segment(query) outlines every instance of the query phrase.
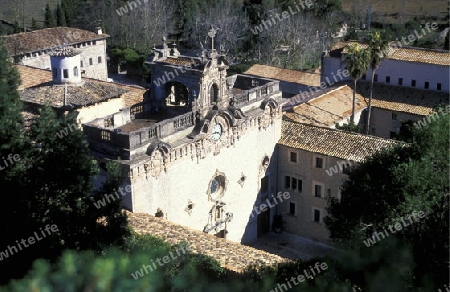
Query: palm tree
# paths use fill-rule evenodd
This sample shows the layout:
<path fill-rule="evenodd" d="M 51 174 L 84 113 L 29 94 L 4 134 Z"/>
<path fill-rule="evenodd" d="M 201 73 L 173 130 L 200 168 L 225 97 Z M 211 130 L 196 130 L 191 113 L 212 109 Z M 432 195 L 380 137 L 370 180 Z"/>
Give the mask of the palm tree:
<path fill-rule="evenodd" d="M 370 124 L 371 108 L 373 89 L 375 71 L 377 70 L 383 58 L 387 56 L 389 43 L 385 37 L 384 32 L 378 32 L 368 34 L 368 42 L 369 48 L 368 46 L 370 61 L 370 67 L 372 71 L 371 78 L 370 96 L 369 97 L 367 117 L 366 123 L 365 134 L 367 135 L 369 134 Z"/>
<path fill-rule="evenodd" d="M 352 108 L 352 112 L 350 120 L 350 124 L 354 124 L 355 109 L 356 97 L 356 88 L 357 82 L 366 72 L 369 66 L 370 59 L 368 50 L 363 48 L 357 43 L 351 43 L 346 46 L 347 52 L 345 56 L 344 62 L 346 65 L 346 69 L 349 71 L 350 75 L 354 82 Z"/>

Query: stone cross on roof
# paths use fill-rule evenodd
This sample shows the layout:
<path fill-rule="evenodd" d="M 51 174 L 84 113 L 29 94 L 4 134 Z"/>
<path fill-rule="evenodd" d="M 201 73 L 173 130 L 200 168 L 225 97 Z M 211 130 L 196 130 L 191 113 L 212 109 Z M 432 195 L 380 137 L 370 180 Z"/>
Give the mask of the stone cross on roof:
<path fill-rule="evenodd" d="M 214 38 L 216 34 L 217 30 L 218 29 L 216 29 L 212 26 L 208 33 L 208 36 L 211 37 L 212 41 L 212 50 L 214 50 Z"/>

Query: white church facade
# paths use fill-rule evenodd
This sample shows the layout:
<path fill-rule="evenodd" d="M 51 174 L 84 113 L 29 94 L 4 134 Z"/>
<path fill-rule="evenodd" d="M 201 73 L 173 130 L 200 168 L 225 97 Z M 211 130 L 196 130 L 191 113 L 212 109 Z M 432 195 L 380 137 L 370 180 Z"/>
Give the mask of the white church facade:
<path fill-rule="evenodd" d="M 123 199 L 125 207 L 132 212 L 142 212 L 165 218 L 170 221 L 237 242 L 251 243 L 261 234 L 270 230 L 271 219 L 276 212 L 276 208 L 260 213 L 252 211 L 263 202 L 274 200 L 276 187 L 276 167 L 275 146 L 280 138 L 282 114 L 281 109 L 281 94 L 278 81 L 242 75 L 227 76 L 228 62 L 213 49 L 203 52 L 202 56 L 183 56 L 165 44 L 162 49 L 154 49 L 149 61 L 152 72 L 160 72 L 154 77 L 164 74 L 171 78 L 164 83 L 154 84 L 142 103 L 122 110 L 112 115 L 97 119 L 82 126 L 99 161 L 115 160 L 121 163 L 126 173 L 123 188 L 129 191 Z M 195 63 L 181 70 L 180 66 Z"/>

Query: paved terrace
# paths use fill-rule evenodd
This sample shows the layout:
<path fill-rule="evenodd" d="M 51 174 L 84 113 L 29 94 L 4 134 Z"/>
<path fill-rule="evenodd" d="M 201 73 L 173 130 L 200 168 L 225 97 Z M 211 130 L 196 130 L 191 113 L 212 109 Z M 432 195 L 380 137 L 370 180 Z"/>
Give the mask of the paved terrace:
<path fill-rule="evenodd" d="M 129 218 L 130 225 L 137 233 L 144 234 L 149 234 L 160 237 L 172 244 L 176 244 L 185 241 L 191 243 L 191 250 L 196 253 L 204 254 L 212 257 L 219 261 L 222 267 L 237 272 L 242 272 L 244 268 L 250 264 L 257 264 L 272 265 L 278 263 L 289 261 L 290 260 L 258 249 L 220 238 L 170 222 L 164 219 L 147 214 L 141 213 L 133 213 L 125 211 Z"/>

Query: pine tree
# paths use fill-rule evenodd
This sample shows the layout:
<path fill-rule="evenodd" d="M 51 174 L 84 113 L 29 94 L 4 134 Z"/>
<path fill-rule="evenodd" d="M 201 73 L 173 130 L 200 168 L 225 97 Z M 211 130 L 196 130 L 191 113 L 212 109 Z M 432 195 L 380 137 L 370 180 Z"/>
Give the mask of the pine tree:
<path fill-rule="evenodd" d="M 40 29 L 38 24 L 37 23 L 36 19 L 33 17 L 31 21 L 31 30 L 36 30 Z"/>
<path fill-rule="evenodd" d="M 7 158 L 9 154 L 13 154 L 20 153 L 24 147 L 23 132 L 23 120 L 21 115 L 22 107 L 19 94 L 17 90 L 20 83 L 20 78 L 18 73 L 11 63 L 7 61 L 8 55 L 3 43 L 1 36 L 0 37 L 0 68 L 2 68 L 0 71 L 0 157 L 2 157 L 2 162 L 0 162 L 0 166 L 4 166 L 3 158 Z M 2 173 L 0 177 L 5 178 L 12 168 L 13 170 L 17 164 L 13 164 L 4 170 L 0 170 Z"/>
<path fill-rule="evenodd" d="M 65 13 L 62 8 L 60 4 L 58 4 L 56 10 L 56 16 L 57 26 L 67 26 L 65 15 Z"/>
<path fill-rule="evenodd" d="M 55 27 L 56 25 L 56 24 L 53 11 L 50 7 L 49 3 L 47 3 L 45 9 L 45 27 L 49 28 L 51 27 Z"/>
<path fill-rule="evenodd" d="M 12 64 L 8 62 L 5 48 L 0 43 L 0 130 L 0 184 L 4 189 L 12 192 L 2 192 L 6 204 L 0 213 L 2 224 L 0 240 L 0 285 L 13 278 L 20 278 L 26 273 L 35 259 L 43 258 L 53 262 L 65 249 L 82 250 L 92 250 L 99 252 L 111 245 L 121 245 L 129 234 L 126 217 L 122 212 L 121 198 L 113 201 L 99 209 L 94 206 L 94 198 L 103 197 L 105 193 L 112 194 L 118 187 L 122 179 L 118 166 L 108 166 L 111 174 L 103 188 L 96 192 L 92 183 L 97 173 L 97 168 L 84 135 L 77 125 L 75 116 L 70 115 L 58 121 L 53 109 L 48 106 L 43 107 L 38 118 L 29 130 L 24 130 L 22 115 L 22 105 L 18 90 L 19 76 Z M 43 238 L 40 231 L 47 226 L 56 225 L 56 231 Z M 19 244 L 22 239 L 26 241 L 36 233 L 42 238 L 27 246 Z"/>

